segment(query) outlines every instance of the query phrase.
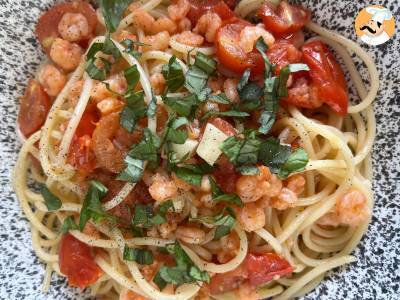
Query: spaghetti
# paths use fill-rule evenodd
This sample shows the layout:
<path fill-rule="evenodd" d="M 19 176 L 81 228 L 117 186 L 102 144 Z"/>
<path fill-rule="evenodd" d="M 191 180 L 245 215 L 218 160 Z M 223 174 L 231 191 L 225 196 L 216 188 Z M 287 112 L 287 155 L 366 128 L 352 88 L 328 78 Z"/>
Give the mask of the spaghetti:
<path fill-rule="evenodd" d="M 25 139 L 19 155 L 13 177 L 14 187 L 24 213 L 31 224 L 33 249 L 46 266 L 43 290 L 48 291 L 52 272 L 67 277 L 71 285 L 90 288 L 93 296 L 121 299 L 247 299 L 288 299 L 306 294 L 318 285 L 327 271 L 355 261 L 351 253 L 367 230 L 373 205 L 371 151 L 375 135 L 375 120 L 372 103 L 377 94 L 379 79 L 374 62 L 357 44 L 340 35 L 309 21 L 309 13 L 301 7 L 278 1 L 243 0 L 231 9 L 222 1 L 173 1 L 150 0 L 112 7 L 105 3 L 97 12 L 85 2 L 58 4 L 40 18 L 37 30 L 40 41 L 65 80 L 53 100 L 48 97 L 46 89 L 56 77 L 32 81 L 21 103 L 19 130 Z M 342 88 L 347 101 L 344 78 L 338 63 L 325 45 L 332 48 L 344 64 L 361 100 L 356 104 L 344 106 L 339 94 Z M 48 109 L 42 121 L 24 122 L 24 105 Z M 319 62 L 326 73 L 317 75 L 307 51 L 316 51 L 329 62 L 332 69 Z M 57 59 L 58 55 L 71 55 L 75 46 L 80 49 L 80 61 L 72 70 Z M 370 86 L 365 86 L 351 56 L 355 54 L 368 69 Z M 323 94 L 317 85 L 327 78 L 335 87 L 335 95 Z M 316 36 L 304 42 L 301 31 L 304 24 Z M 283 28 L 287 12 L 302 16 Z M 58 14 L 57 24 L 46 23 L 55 10 Z M 243 19 L 253 20 L 256 15 L 264 20 L 256 26 Z M 268 106 L 269 101 L 280 101 L 279 110 Z M 33 109 L 29 114 L 40 119 L 41 114 Z M 271 14 L 282 21 L 278 25 L 270 18 Z M 246 53 L 246 41 L 255 48 Z M 78 45 L 88 44 L 85 54 Z M 266 125 L 269 116 L 274 124 Z M 74 259 L 67 255 L 76 251 Z"/>

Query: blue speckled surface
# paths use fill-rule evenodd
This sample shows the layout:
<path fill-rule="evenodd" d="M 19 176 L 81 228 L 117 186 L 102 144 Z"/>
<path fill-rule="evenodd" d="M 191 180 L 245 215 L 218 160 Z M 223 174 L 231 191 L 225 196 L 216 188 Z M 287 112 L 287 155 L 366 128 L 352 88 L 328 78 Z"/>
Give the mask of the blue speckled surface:
<path fill-rule="evenodd" d="M 41 285 L 44 267 L 35 256 L 31 245 L 29 225 L 23 216 L 10 184 L 11 170 L 15 162 L 19 146 L 15 134 L 15 122 L 17 111 L 17 98 L 22 95 L 27 80 L 35 71 L 40 61 L 44 59 L 33 34 L 33 29 L 39 14 L 55 1 L 49 0 L 0 0 L 0 175 L 0 274 L 0 299 L 87 299 L 76 290 L 67 287 L 65 281 L 53 275 L 51 291 L 45 296 L 41 291 Z M 358 259 L 356 263 L 329 274 L 324 281 L 316 290 L 304 298 L 309 299 L 400 299 L 400 174 L 400 46 L 398 33 L 390 42 L 378 47 L 362 46 L 370 53 L 377 63 L 381 80 L 381 88 L 375 105 L 378 127 L 378 134 L 374 149 L 374 187 L 376 198 L 373 221 L 365 237 L 355 253 Z M 375 2 L 349 0 L 343 1 L 318 0 L 314 1 L 309 0 L 301 2 L 313 10 L 313 20 L 350 38 L 355 39 L 353 21 L 356 13 L 368 4 L 381 4 L 390 9 L 397 19 L 397 30 L 400 19 L 400 5 L 398 0 L 391 0 Z"/>

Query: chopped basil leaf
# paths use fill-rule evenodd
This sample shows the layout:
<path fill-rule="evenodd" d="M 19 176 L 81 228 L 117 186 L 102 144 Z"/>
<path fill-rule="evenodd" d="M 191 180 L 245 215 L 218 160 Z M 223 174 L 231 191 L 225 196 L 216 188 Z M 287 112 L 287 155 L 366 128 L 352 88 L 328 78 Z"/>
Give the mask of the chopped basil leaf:
<path fill-rule="evenodd" d="M 129 132 L 133 132 L 134 129 L 138 120 L 146 115 L 146 108 L 144 100 L 144 95 L 143 91 L 139 91 L 134 93 L 133 92 L 129 92 L 125 95 L 125 99 L 127 104 L 122 111 L 120 115 L 120 125 L 125 128 Z"/>
<path fill-rule="evenodd" d="M 157 110 L 157 100 L 153 93 L 152 96 L 152 98 L 148 105 L 147 110 L 147 115 L 150 119 L 151 118 L 155 117 Z"/>
<path fill-rule="evenodd" d="M 127 82 L 128 86 L 127 90 L 128 92 L 134 89 L 140 79 L 140 74 L 138 70 L 136 65 L 134 65 L 124 70 L 124 76 Z"/>
<path fill-rule="evenodd" d="M 43 196 L 45 204 L 48 210 L 51 211 L 58 210 L 62 205 L 62 203 L 60 199 L 49 190 L 46 186 L 47 185 L 42 184 L 40 187 L 40 191 L 42 196 Z"/>
<path fill-rule="evenodd" d="M 168 91 L 173 92 L 177 91 L 179 89 L 184 85 L 185 81 L 185 77 L 181 66 L 176 60 L 176 56 L 172 56 L 169 61 L 168 65 L 164 65 L 162 69 L 162 73 L 167 83 Z"/>
<path fill-rule="evenodd" d="M 166 215 L 167 211 L 171 208 L 174 208 L 173 203 L 171 200 L 170 200 L 163 202 L 159 207 L 159 209 L 156 215 L 153 217 L 151 219 L 152 224 L 157 225 L 163 224 L 163 223 L 167 222 Z"/>
<path fill-rule="evenodd" d="M 220 147 L 221 151 L 225 154 L 234 165 L 239 166 L 245 164 L 256 164 L 258 160 L 258 154 L 261 144 L 261 140 L 257 138 L 254 134 L 250 134 L 243 139 L 239 139 L 238 137 L 234 136 L 235 137 L 230 137 L 224 141 Z"/>
<path fill-rule="evenodd" d="M 196 218 L 190 218 L 189 221 L 198 221 L 205 224 L 215 225 L 215 229 L 214 239 L 218 239 L 224 236 L 229 234 L 235 223 L 236 217 L 234 212 L 232 208 L 231 207 L 227 207 L 222 210 L 222 212 L 217 215 L 213 216 L 209 216 Z M 225 212 L 229 212 L 226 215 Z"/>
<path fill-rule="evenodd" d="M 211 184 L 212 197 L 214 201 L 220 202 L 222 202 L 220 201 L 233 203 L 241 207 L 243 206 L 243 202 L 241 200 L 237 195 L 233 193 L 231 194 L 227 194 L 223 193 L 221 189 L 218 186 L 214 179 L 210 176 L 209 175 L 210 186 Z"/>
<path fill-rule="evenodd" d="M 281 97 L 287 97 L 288 95 L 287 86 L 287 81 L 291 72 L 305 71 L 309 71 L 309 67 L 305 64 L 289 64 L 280 70 L 279 79 L 278 96 Z"/>
<path fill-rule="evenodd" d="M 106 70 L 105 68 L 101 69 L 95 65 L 96 58 L 92 58 L 87 61 L 87 62 L 85 70 L 89 76 L 91 78 L 96 80 L 101 81 L 105 80 L 107 75 Z"/>
<path fill-rule="evenodd" d="M 132 133 L 134 130 L 136 126 L 137 121 L 137 117 L 135 111 L 128 106 L 127 106 L 121 111 L 120 116 L 120 125 L 124 128 L 129 132 Z"/>
<path fill-rule="evenodd" d="M 129 54 L 135 58 L 137 59 L 140 58 L 141 54 L 140 52 L 134 49 L 135 44 L 136 45 L 141 46 L 147 45 L 138 41 L 133 41 L 129 39 L 124 39 L 121 43 L 122 45 L 126 47 L 126 48 L 124 51 L 124 52 Z"/>
<path fill-rule="evenodd" d="M 169 118 L 166 124 L 164 139 L 167 142 L 171 142 L 177 144 L 181 144 L 185 143 L 186 139 L 187 139 L 188 135 L 187 131 L 185 129 L 183 130 L 177 129 L 184 125 L 188 124 L 189 122 L 187 118 L 183 117 L 176 118 L 175 114 L 170 114 Z"/>
<path fill-rule="evenodd" d="M 257 41 L 255 46 L 258 51 L 259 51 L 263 58 L 265 67 L 264 72 L 265 79 L 267 79 L 270 73 L 271 69 L 272 66 L 268 57 L 266 54 L 267 49 L 268 51 L 268 47 L 265 43 L 263 38 L 261 36 Z"/>
<path fill-rule="evenodd" d="M 100 5 L 102 13 L 105 23 L 107 30 L 111 33 L 116 31 L 121 20 L 124 12 L 132 1 L 133 0 L 101 0 Z"/>
<path fill-rule="evenodd" d="M 243 175 L 255 175 L 260 173 L 260 172 L 259 168 L 253 165 L 243 165 L 236 168 L 236 170 L 240 172 Z"/>
<path fill-rule="evenodd" d="M 151 204 L 145 205 L 139 204 L 135 204 L 135 209 L 134 216 L 132 220 L 132 225 L 136 227 L 145 228 L 149 228 L 153 225 L 150 220 L 153 216 L 153 209 Z"/>
<path fill-rule="evenodd" d="M 103 47 L 104 47 L 104 43 L 102 43 L 96 42 L 98 43 L 93 43 L 89 50 L 88 51 L 86 57 L 87 60 L 89 60 L 95 57 L 95 54 L 100 51 L 102 51 Z"/>
<path fill-rule="evenodd" d="M 102 207 L 100 199 L 104 197 L 108 190 L 103 184 L 97 181 L 92 180 L 89 187 L 88 191 L 84 199 L 80 213 L 79 228 L 82 232 L 87 222 L 91 219 L 96 222 L 100 221 L 105 219 L 111 221 L 115 221 L 115 217 L 105 212 Z"/>
<path fill-rule="evenodd" d="M 250 77 L 251 71 L 250 69 L 246 69 L 238 83 L 237 89 L 239 93 L 243 90 L 243 89 L 248 83 Z"/>
<path fill-rule="evenodd" d="M 288 177 L 291 173 L 300 171 L 304 170 L 304 169 L 308 162 L 308 155 L 306 151 L 302 148 L 298 148 L 293 152 L 291 153 L 289 157 L 286 161 L 281 167 L 278 173 L 279 177 L 284 179 Z"/>
<path fill-rule="evenodd" d="M 257 84 L 253 82 L 249 82 L 249 83 L 245 85 L 241 91 L 239 92 L 239 96 L 241 101 L 240 105 L 241 109 L 250 111 L 253 110 L 257 109 L 260 105 L 261 103 L 261 99 L 264 93 L 262 87 L 261 87 Z"/>
<path fill-rule="evenodd" d="M 202 178 L 205 174 L 209 173 L 214 169 L 211 167 L 206 163 L 203 164 L 192 165 L 190 164 L 186 164 L 179 167 L 175 166 L 172 167 L 172 169 L 175 173 L 177 177 L 189 183 L 190 184 L 200 186 L 201 184 Z"/>
<path fill-rule="evenodd" d="M 154 275 L 153 281 L 158 287 L 161 291 L 162 290 L 166 287 L 168 283 L 162 278 L 160 274 L 161 268 L 160 269 L 155 276 Z M 162 268 L 166 268 L 164 265 Z M 165 272 L 164 270 L 163 272 Z"/>
<path fill-rule="evenodd" d="M 135 248 L 131 248 L 127 246 L 125 246 L 123 254 L 123 259 L 127 261 L 135 261 L 140 264 L 145 265 L 151 265 L 153 262 L 153 255 L 151 251 L 143 249 Z"/>
<path fill-rule="evenodd" d="M 116 179 L 118 180 L 136 183 L 137 182 L 139 182 L 143 174 L 144 168 L 144 161 L 139 159 L 136 159 L 128 155 L 127 155 L 124 160 L 126 165 L 125 169 L 119 173 Z"/>
<path fill-rule="evenodd" d="M 119 50 L 109 36 L 108 35 L 105 39 L 104 45 L 102 51 L 104 53 L 113 56 L 114 60 L 118 60 L 121 56 L 121 54 Z"/>
<path fill-rule="evenodd" d="M 276 119 L 275 114 L 274 112 L 266 110 L 264 110 L 261 115 L 259 119 L 259 122 L 261 125 L 258 131 L 263 134 L 267 134 L 272 127 Z"/>
<path fill-rule="evenodd" d="M 249 115 L 249 113 L 235 110 L 230 110 L 226 111 L 209 111 L 203 115 L 202 119 L 203 121 L 207 119 L 211 116 L 218 116 L 235 117 L 239 118 L 248 117 Z"/>
<path fill-rule="evenodd" d="M 66 217 L 61 227 L 61 232 L 64 234 L 68 233 L 70 229 L 71 230 L 78 230 L 79 228 L 75 222 L 72 216 L 67 216 L 69 217 Z"/>
<path fill-rule="evenodd" d="M 163 96 L 163 102 L 179 115 L 182 116 L 188 117 L 192 115 L 194 111 L 197 107 L 199 103 L 197 97 L 193 94 L 189 94 L 189 95 L 182 97 L 171 97 Z"/>
<path fill-rule="evenodd" d="M 129 153 L 129 157 L 130 156 L 137 159 L 146 160 L 155 162 L 159 160 L 158 159 L 157 151 L 161 144 L 160 139 L 157 135 L 151 132 L 148 128 L 144 128 L 143 131 L 143 137 L 139 144 L 134 145 L 132 149 Z"/>
<path fill-rule="evenodd" d="M 289 157 L 291 152 L 291 147 L 287 145 L 281 145 L 279 140 L 271 137 L 266 140 L 262 142 L 260 149 L 259 156 L 260 161 L 266 166 L 268 166 L 273 173 L 278 173 L 280 169 L 281 165 L 285 163 Z"/>
<path fill-rule="evenodd" d="M 216 95 L 211 95 L 209 98 L 209 100 L 217 103 L 224 104 L 231 104 L 231 102 L 228 98 L 225 93 L 220 93 Z"/>
<path fill-rule="evenodd" d="M 289 69 L 291 73 L 302 71 L 310 71 L 310 70 L 307 64 L 298 63 L 296 64 L 289 64 Z"/>
<path fill-rule="evenodd" d="M 200 52 L 197 52 L 195 59 L 194 65 L 201 69 L 203 71 L 208 75 L 211 75 L 216 70 L 217 62 L 213 59 Z"/>

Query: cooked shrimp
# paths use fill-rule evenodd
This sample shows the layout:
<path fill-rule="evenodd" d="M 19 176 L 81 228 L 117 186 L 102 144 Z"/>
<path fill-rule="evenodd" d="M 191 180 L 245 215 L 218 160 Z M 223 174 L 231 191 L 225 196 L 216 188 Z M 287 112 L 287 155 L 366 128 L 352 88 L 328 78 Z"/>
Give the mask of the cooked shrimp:
<path fill-rule="evenodd" d="M 245 282 L 241 284 L 240 284 L 238 289 L 236 291 L 235 289 L 235 294 L 237 297 L 237 299 L 246 300 L 255 300 L 260 299 L 260 295 L 258 293 L 256 289 L 256 287 L 252 286 L 249 282 Z"/>
<path fill-rule="evenodd" d="M 226 79 L 223 84 L 223 88 L 225 93 L 229 100 L 231 100 L 232 103 L 238 103 L 240 100 L 239 95 L 237 90 L 238 80 L 236 79 Z"/>
<path fill-rule="evenodd" d="M 101 113 L 104 116 L 111 113 L 116 112 L 120 112 L 122 108 L 125 104 L 121 101 L 115 98 L 110 97 L 105 99 L 104 99 L 97 103 L 97 107 L 98 109 Z"/>
<path fill-rule="evenodd" d="M 39 77 L 39 81 L 42 85 L 49 96 L 57 96 L 61 90 L 62 90 L 66 83 L 67 79 L 65 75 L 58 68 L 51 64 L 46 64 L 40 71 L 38 77 Z"/>
<path fill-rule="evenodd" d="M 197 47 L 202 45 L 204 41 L 204 39 L 201 35 L 194 33 L 190 31 L 185 31 L 181 33 L 174 36 L 177 42 L 190 46 Z"/>
<path fill-rule="evenodd" d="M 163 92 L 164 91 L 166 82 L 164 76 L 160 73 L 156 73 L 152 75 L 151 74 L 150 79 L 151 85 L 156 95 L 161 95 Z"/>
<path fill-rule="evenodd" d="M 184 18 L 180 20 L 179 20 L 178 24 L 178 28 L 179 32 L 186 31 L 190 31 L 192 27 L 191 25 L 191 21 L 187 18 L 186 17 Z"/>
<path fill-rule="evenodd" d="M 193 32 L 201 34 L 205 34 L 204 35 L 207 41 L 212 43 L 214 42 L 217 30 L 222 26 L 222 21 L 218 14 L 209 11 L 205 14 L 201 16 L 193 30 Z"/>
<path fill-rule="evenodd" d="M 119 94 L 124 94 L 127 88 L 127 83 L 125 78 L 121 73 L 113 75 L 108 79 L 104 81 L 109 84 L 109 88 L 114 92 L 118 93 Z M 91 99 L 95 101 L 96 103 L 106 98 L 114 96 L 113 95 L 113 94 L 106 86 L 103 82 L 97 82 L 95 86 L 93 88 L 91 92 Z"/>
<path fill-rule="evenodd" d="M 296 174 L 296 175 L 289 177 L 287 181 L 287 185 L 286 187 L 291 190 L 298 195 L 300 195 L 304 190 L 305 185 L 306 181 L 303 175 L 299 174 Z"/>
<path fill-rule="evenodd" d="M 263 28 L 255 26 L 247 26 L 241 31 L 240 36 L 240 44 L 242 49 L 247 53 L 248 53 L 252 51 L 257 40 L 261 37 L 263 38 L 265 43 L 269 46 L 271 46 L 275 41 L 274 37 L 266 30 Z"/>
<path fill-rule="evenodd" d="M 153 50 L 157 50 L 161 51 L 167 49 L 169 45 L 170 36 L 168 32 L 169 31 L 164 31 L 158 33 L 154 35 L 145 36 L 142 41 L 142 42 L 146 44 L 148 46 L 143 46 L 143 49 L 147 51 Z"/>
<path fill-rule="evenodd" d="M 122 30 L 117 36 L 116 38 L 118 42 L 121 42 L 127 39 L 134 41 L 138 40 L 137 39 L 137 36 L 134 34 L 128 31 L 124 30 Z"/>
<path fill-rule="evenodd" d="M 239 213 L 239 217 L 238 219 L 244 230 L 250 232 L 263 228 L 265 224 L 265 213 L 263 209 L 259 207 L 254 203 L 246 203 L 243 208 L 241 208 Z"/>
<path fill-rule="evenodd" d="M 132 12 L 134 17 L 133 20 L 133 25 L 141 29 L 147 34 L 147 33 L 151 33 L 153 31 L 152 27 L 154 24 L 155 20 L 153 16 L 152 16 L 147 12 L 140 8 L 137 8 Z"/>
<path fill-rule="evenodd" d="M 65 13 L 58 24 L 58 31 L 63 39 L 72 42 L 83 40 L 89 38 L 90 32 L 88 21 L 84 15 L 80 13 Z"/>
<path fill-rule="evenodd" d="M 177 26 L 170 18 L 166 17 L 163 17 L 156 20 L 155 21 L 152 26 L 152 29 L 150 33 L 155 34 L 159 32 L 166 31 L 167 31 L 171 34 L 175 33 L 177 30 Z"/>
<path fill-rule="evenodd" d="M 71 107 L 75 107 L 78 102 L 80 95 L 82 91 L 83 86 L 83 82 L 82 80 L 78 80 L 73 86 L 69 92 L 68 96 L 68 100 Z"/>
<path fill-rule="evenodd" d="M 164 201 L 170 199 L 175 196 L 177 195 L 178 189 L 174 181 L 158 173 L 154 175 L 152 184 L 149 188 L 149 192 L 152 197 L 157 201 Z"/>
<path fill-rule="evenodd" d="M 336 213 L 340 222 L 345 225 L 355 226 L 359 225 L 371 216 L 371 212 L 367 204 L 367 199 L 363 193 L 356 189 L 351 189 L 346 193 L 342 196 L 337 199 L 336 204 Z"/>
<path fill-rule="evenodd" d="M 296 194 L 291 190 L 287 188 L 282 188 L 278 196 L 274 197 L 270 199 L 270 206 L 279 210 L 284 210 L 291 207 L 294 207 L 297 200 L 298 199 Z"/>
<path fill-rule="evenodd" d="M 74 43 L 69 43 L 71 42 L 58 38 L 56 38 L 51 46 L 50 53 L 50 57 L 55 63 L 66 71 L 71 71 L 75 69 L 79 65 L 83 52 L 80 46 Z"/>
<path fill-rule="evenodd" d="M 191 244 L 199 244 L 204 241 L 206 235 L 204 231 L 198 228 L 186 226 L 179 226 L 176 230 L 175 234 L 176 238 L 181 240 L 186 243 Z"/>
<path fill-rule="evenodd" d="M 221 263 L 225 263 L 229 261 L 236 256 L 238 249 L 239 251 L 240 242 L 239 238 L 236 232 L 232 231 L 229 235 L 223 236 L 220 240 L 220 245 L 221 249 L 218 253 L 217 256 L 217 260 Z"/>
<path fill-rule="evenodd" d="M 190 9 L 190 2 L 189 4 L 188 0 L 177 0 L 179 1 L 175 4 L 169 5 L 168 8 L 168 13 L 171 20 L 176 21 L 183 19 L 188 13 Z"/>
<path fill-rule="evenodd" d="M 123 155 L 122 151 L 115 146 L 112 141 L 114 137 L 120 126 L 119 123 L 119 113 L 112 113 L 101 118 L 96 127 L 93 133 L 92 140 L 93 150 L 95 154 L 97 163 L 99 167 L 103 168 L 113 173 L 118 173 L 122 170 L 124 166 Z"/>

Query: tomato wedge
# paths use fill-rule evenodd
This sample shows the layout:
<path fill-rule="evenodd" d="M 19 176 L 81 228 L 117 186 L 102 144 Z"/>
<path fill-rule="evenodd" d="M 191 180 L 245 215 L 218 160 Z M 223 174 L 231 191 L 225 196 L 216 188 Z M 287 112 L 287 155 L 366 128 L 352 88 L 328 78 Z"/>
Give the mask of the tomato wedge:
<path fill-rule="evenodd" d="M 289 64 L 296 63 L 300 63 L 302 58 L 302 54 L 294 45 L 289 42 L 284 40 L 280 40 L 273 44 L 267 51 L 267 55 L 271 63 L 276 66 L 276 71 L 275 69 L 276 74 L 279 74 L 280 70 L 284 67 Z"/>
<path fill-rule="evenodd" d="M 84 288 L 96 282 L 104 273 L 98 266 L 94 260 L 90 246 L 78 240 L 70 234 L 65 234 L 61 239 L 59 255 L 59 261 L 60 271 L 67 276 L 69 285 Z"/>
<path fill-rule="evenodd" d="M 310 20 L 311 15 L 309 11 L 301 7 L 302 6 L 288 4 L 288 1 L 281 1 L 279 5 L 276 9 L 270 4 L 266 1 L 261 7 L 258 13 L 261 18 L 262 18 L 267 30 L 279 35 L 282 34 L 292 33 L 297 31 L 304 27 L 306 23 Z"/>
<path fill-rule="evenodd" d="M 315 88 L 318 99 L 330 106 L 332 110 L 339 114 L 344 115 L 347 113 L 348 103 L 348 96 L 346 82 L 344 74 L 340 66 L 326 45 L 320 41 L 311 41 L 302 46 L 303 61 L 309 66 L 310 70 L 309 72 L 312 86 Z"/>
<path fill-rule="evenodd" d="M 54 39 L 60 36 L 58 30 L 58 25 L 62 17 L 66 13 L 79 13 L 83 14 L 86 18 L 88 22 L 89 28 L 89 32 L 94 32 L 97 24 L 97 17 L 96 13 L 94 9 L 89 3 L 81 1 L 72 1 L 74 2 L 61 3 L 56 5 L 52 7 L 40 17 L 36 27 L 36 34 L 42 46 L 47 53 L 49 53 L 52 42 Z"/>
<path fill-rule="evenodd" d="M 190 0 L 190 9 L 186 17 L 191 21 L 193 27 L 195 26 L 199 18 L 204 14 L 210 11 L 219 15 L 222 20 L 225 20 L 233 17 L 236 15 L 234 13 L 224 1 L 220 0 Z"/>
<path fill-rule="evenodd" d="M 252 253 L 248 253 L 243 263 L 237 268 L 229 272 L 222 274 L 217 274 L 211 278 L 210 287 L 211 294 L 219 294 L 231 291 L 238 288 L 243 282 L 248 281 L 253 286 L 260 286 L 270 281 L 276 276 L 283 276 L 291 274 L 293 271 L 293 267 L 284 259 L 275 253 L 266 253 L 260 254 Z"/>
<path fill-rule="evenodd" d="M 253 76 L 262 73 L 264 68 L 264 63 L 261 55 L 257 50 L 247 53 L 240 47 L 240 32 L 247 26 L 253 26 L 252 24 L 244 20 L 238 18 L 234 18 L 226 21 L 224 26 L 223 26 L 218 30 L 216 38 L 216 54 L 220 63 L 228 69 L 240 75 L 247 69 L 250 68 Z"/>
<path fill-rule="evenodd" d="M 35 80 L 31 79 L 29 82 L 24 95 L 20 100 L 20 108 L 18 116 L 18 120 L 19 128 L 22 133 L 25 137 L 28 137 L 35 132 L 41 128 L 45 121 L 51 106 L 51 102 L 49 97 L 42 86 Z"/>

